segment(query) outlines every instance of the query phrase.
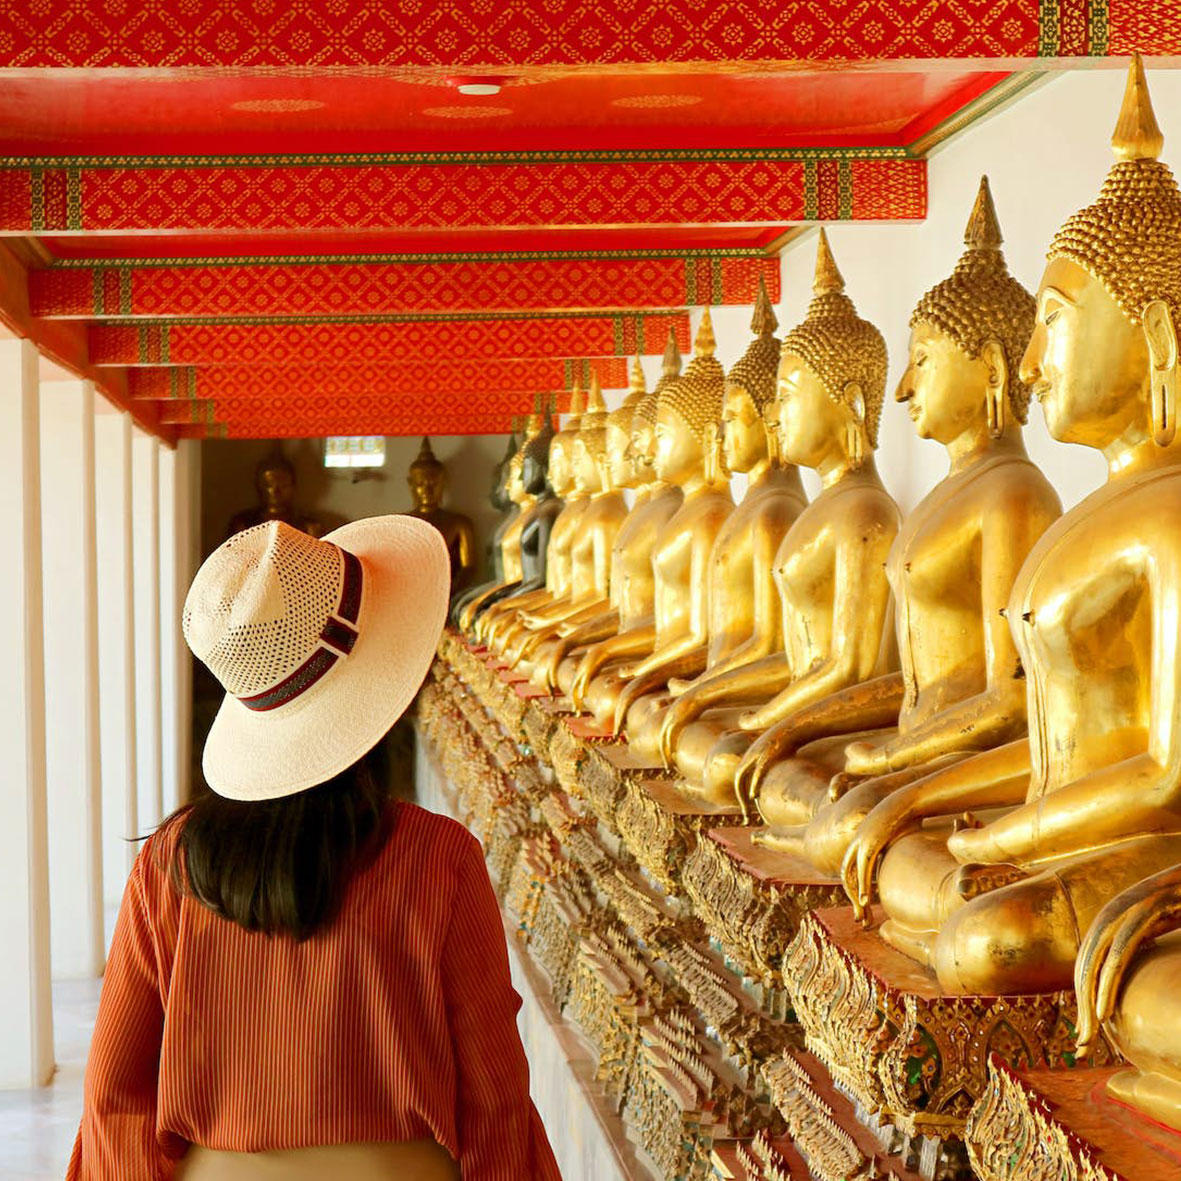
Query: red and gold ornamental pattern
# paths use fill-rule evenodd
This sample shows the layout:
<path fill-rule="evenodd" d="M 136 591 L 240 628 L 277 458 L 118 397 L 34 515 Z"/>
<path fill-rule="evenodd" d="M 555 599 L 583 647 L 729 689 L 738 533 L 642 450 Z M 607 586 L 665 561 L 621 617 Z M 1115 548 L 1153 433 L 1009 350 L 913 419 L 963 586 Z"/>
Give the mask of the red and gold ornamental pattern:
<path fill-rule="evenodd" d="M 11 157 L 0 171 L 0 232 L 164 232 L 495 229 L 736 224 L 778 225 L 817 218 L 922 219 L 927 209 L 926 160 L 904 158 L 901 149 L 851 149 L 834 153 L 721 151 L 710 158 L 650 158 L 653 153 L 611 153 L 609 159 L 554 156 L 493 157 L 484 162 L 454 162 L 451 157 L 318 158 L 260 157 L 248 164 L 203 160 L 159 162 L 150 159 L 54 161 L 44 165 Z"/>
<path fill-rule="evenodd" d="M 152 265 L 55 268 L 30 273 L 30 298 L 32 314 L 44 317 L 251 317 L 285 315 L 364 315 L 436 310 L 465 311 L 680 307 L 698 303 L 751 304 L 762 277 L 773 302 L 780 300 L 778 259 L 761 255 L 752 257 L 675 257 L 539 259 L 416 263 L 380 262 Z"/>
<path fill-rule="evenodd" d="M 567 390 L 576 382 L 588 385 L 593 370 L 605 388 L 626 388 L 628 363 L 626 357 L 593 360 L 406 362 L 391 364 L 314 365 L 297 367 L 252 366 L 137 368 L 128 372 L 128 392 L 137 400 L 213 399 L 219 403 L 258 397 L 279 408 L 293 395 L 314 395 L 316 399 L 343 404 L 362 394 L 378 399 L 396 399 L 401 406 L 406 397 L 426 392 L 445 398 L 456 390 L 452 410 L 465 406 L 502 412 L 490 399 L 506 394 L 516 406 L 521 396 Z M 526 397 L 524 410 L 531 405 Z"/>
<path fill-rule="evenodd" d="M 1181 29 L 1155 6 L 1134 0 L 971 0 L 963 3 L 932 5 L 890 0 L 869 4 L 830 0 L 770 5 L 753 0 L 726 0 L 704 7 L 693 0 L 563 0 L 543 6 L 529 0 L 456 0 L 432 6 L 379 0 L 306 0 L 289 5 L 253 0 L 162 0 L 140 5 L 108 0 L 8 0 L 0 9 L 0 67 L 374 67 L 403 72 L 591 65 L 822 62 L 948 58 L 992 58 L 1181 52 Z"/>
<path fill-rule="evenodd" d="M 89 355 L 94 365 L 238 365 L 301 366 L 317 363 L 384 363 L 415 360 L 432 361 L 623 356 L 662 353 L 670 327 L 674 330 L 679 348 L 686 353 L 690 349 L 689 316 L 684 311 L 659 315 L 612 315 L 502 318 L 470 317 L 401 320 L 385 322 L 204 323 L 98 324 L 88 329 Z"/>

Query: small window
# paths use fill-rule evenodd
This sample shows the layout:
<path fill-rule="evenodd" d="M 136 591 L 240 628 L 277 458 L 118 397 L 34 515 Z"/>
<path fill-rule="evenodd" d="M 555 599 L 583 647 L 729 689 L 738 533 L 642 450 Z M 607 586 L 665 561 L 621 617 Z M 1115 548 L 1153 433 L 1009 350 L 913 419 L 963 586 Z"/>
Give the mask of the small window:
<path fill-rule="evenodd" d="M 329 468 L 375 468 L 385 466 L 385 439 L 381 436 L 336 436 L 325 438 L 324 465 Z"/>

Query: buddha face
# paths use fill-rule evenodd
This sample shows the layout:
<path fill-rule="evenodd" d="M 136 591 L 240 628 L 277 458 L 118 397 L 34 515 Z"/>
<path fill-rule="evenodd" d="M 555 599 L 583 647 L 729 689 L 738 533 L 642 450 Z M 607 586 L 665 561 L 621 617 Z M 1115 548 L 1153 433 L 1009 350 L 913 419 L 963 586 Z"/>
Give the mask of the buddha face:
<path fill-rule="evenodd" d="M 577 489 L 584 493 L 592 493 L 601 490 L 601 476 L 595 458 L 587 444 L 582 438 L 576 438 L 573 445 L 574 482 Z"/>
<path fill-rule="evenodd" d="M 970 431 L 979 431 L 987 419 L 985 392 L 990 380 L 1004 381 L 1004 354 L 1000 346 L 986 346 L 979 357 L 972 358 L 949 336 L 928 324 L 919 321 L 912 329 L 908 365 L 896 392 L 896 400 L 905 404 L 919 436 L 946 445 Z"/>
<path fill-rule="evenodd" d="M 509 463 L 506 491 L 510 501 L 519 505 L 523 503 L 527 495 L 523 479 L 523 463 L 519 454 L 513 456 Z"/>
<path fill-rule="evenodd" d="M 420 512 L 436 511 L 440 505 L 445 485 L 445 469 L 425 465 L 416 467 L 412 466 L 408 475 L 407 481 L 416 510 Z"/>
<path fill-rule="evenodd" d="M 633 421 L 632 431 L 627 450 L 627 458 L 633 470 L 633 487 L 649 482 L 654 476 L 655 446 L 655 437 L 654 426 L 647 419 L 636 416 Z"/>
<path fill-rule="evenodd" d="M 673 484 L 683 485 L 695 476 L 702 474 L 704 465 L 702 447 L 688 423 L 672 408 L 663 405 L 658 411 L 655 429 L 655 454 L 654 469 L 658 478 Z"/>
<path fill-rule="evenodd" d="M 800 356 L 786 351 L 781 360 L 775 399 L 768 409 L 768 416 L 777 426 L 781 454 L 785 462 L 816 468 L 831 455 L 848 428 L 851 417 L 848 407 L 830 397 L 822 381 Z"/>
<path fill-rule="evenodd" d="M 551 487 L 557 497 L 564 497 L 571 491 L 573 482 L 572 464 L 568 449 L 569 441 L 567 436 L 557 434 L 551 444 L 549 458 L 549 478 Z"/>
<path fill-rule="evenodd" d="M 1042 405 L 1049 432 L 1056 439 L 1102 449 L 1120 439 L 1148 432 L 1147 389 L 1149 354 L 1143 330 L 1128 319 L 1102 284 L 1079 265 L 1067 259 L 1055 259 L 1047 265 L 1038 292 L 1035 328 L 1021 364 L 1021 375 Z"/>
<path fill-rule="evenodd" d="M 722 420 L 723 454 L 727 468 L 732 472 L 748 472 L 767 457 L 767 429 L 763 418 L 749 394 L 742 387 L 727 385 Z"/>
<path fill-rule="evenodd" d="M 607 428 L 607 459 L 609 476 L 614 488 L 630 487 L 635 478 L 635 467 L 630 445 L 631 439 L 624 428 L 609 418 Z"/>

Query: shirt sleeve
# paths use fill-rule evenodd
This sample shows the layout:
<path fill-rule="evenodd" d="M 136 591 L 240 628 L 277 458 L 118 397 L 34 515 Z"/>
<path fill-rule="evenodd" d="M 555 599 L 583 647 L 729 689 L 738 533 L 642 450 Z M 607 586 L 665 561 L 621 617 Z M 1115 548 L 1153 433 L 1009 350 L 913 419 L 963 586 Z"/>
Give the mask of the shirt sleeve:
<path fill-rule="evenodd" d="M 515 1018 L 522 1001 L 512 986 L 503 925 L 478 842 L 470 836 L 465 842 L 443 955 L 443 979 L 456 1066 L 460 1165 L 463 1181 L 562 1181 L 545 1132 L 529 1094 L 528 1066 Z"/>
<path fill-rule="evenodd" d="M 67 1181 L 167 1181 L 172 1175 L 175 1163 L 164 1155 L 156 1137 L 158 1073 L 164 1017 L 157 968 L 157 960 L 145 896 L 144 862 L 150 851 L 145 847 L 137 859 L 125 889 L 106 968 L 85 1076 L 83 1117 L 67 1173 Z"/>

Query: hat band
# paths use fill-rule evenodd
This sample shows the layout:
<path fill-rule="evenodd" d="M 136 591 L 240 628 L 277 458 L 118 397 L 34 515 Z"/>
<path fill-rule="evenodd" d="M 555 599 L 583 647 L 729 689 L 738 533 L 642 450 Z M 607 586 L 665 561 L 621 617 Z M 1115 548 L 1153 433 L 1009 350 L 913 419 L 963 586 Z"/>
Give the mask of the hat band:
<path fill-rule="evenodd" d="M 362 596 L 363 574 L 360 560 L 347 550 L 339 549 L 344 561 L 344 580 L 338 609 L 327 620 L 320 634 L 321 644 L 305 662 L 278 684 L 261 693 L 237 699 L 248 708 L 257 711 L 269 711 L 280 707 L 299 697 L 317 683 L 338 661 L 351 653 L 359 634 L 356 624 Z"/>

